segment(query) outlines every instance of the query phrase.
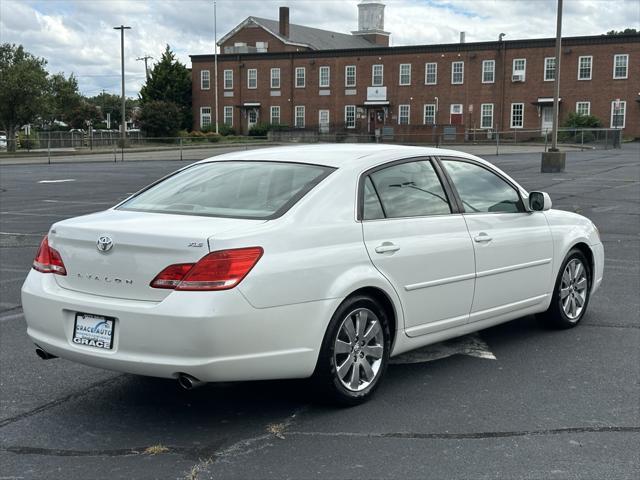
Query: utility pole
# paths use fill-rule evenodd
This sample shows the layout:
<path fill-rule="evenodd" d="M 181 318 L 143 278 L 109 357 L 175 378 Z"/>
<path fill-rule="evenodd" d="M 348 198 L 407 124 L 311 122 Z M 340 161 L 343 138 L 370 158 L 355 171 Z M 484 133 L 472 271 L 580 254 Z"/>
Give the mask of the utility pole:
<path fill-rule="evenodd" d="M 214 10 L 214 77 L 215 115 L 215 130 L 216 134 L 219 134 L 219 127 L 218 104 L 218 70 L 217 47 L 217 29 L 216 6 L 216 0 L 213 0 Z"/>
<path fill-rule="evenodd" d="M 123 149 L 126 142 L 126 121 L 125 82 L 125 74 L 124 51 L 124 31 L 127 29 L 131 29 L 131 27 L 122 25 L 121 26 L 112 28 L 121 31 L 121 83 L 122 101 L 121 124 L 121 129 L 122 147 Z"/>
<path fill-rule="evenodd" d="M 558 150 L 557 146 L 559 111 L 560 81 L 561 63 L 561 40 L 563 0 L 557 0 L 557 17 L 555 55 L 555 72 L 554 91 L 553 112 L 552 135 L 552 145 L 548 152 L 542 152 L 541 173 L 547 173 L 564 172 L 566 163 L 566 153 Z"/>
<path fill-rule="evenodd" d="M 146 56 L 140 57 L 135 60 L 140 61 L 144 61 L 145 67 L 145 71 L 146 77 L 147 83 L 149 79 L 149 73 L 148 66 L 147 61 L 148 63 L 148 59 L 153 59 L 153 57 L 147 54 Z"/>

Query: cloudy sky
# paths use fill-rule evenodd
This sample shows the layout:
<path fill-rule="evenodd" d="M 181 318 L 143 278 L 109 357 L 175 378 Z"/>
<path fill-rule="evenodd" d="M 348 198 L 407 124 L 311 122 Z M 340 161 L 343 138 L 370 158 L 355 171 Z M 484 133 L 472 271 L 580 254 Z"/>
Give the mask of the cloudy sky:
<path fill-rule="evenodd" d="M 180 60 L 190 67 L 189 54 L 213 53 L 213 0 L 0 0 L 0 42 L 22 44 L 29 52 L 47 59 L 49 72 L 75 73 L 83 94 L 94 96 L 103 89 L 113 93 L 120 93 L 120 31 L 113 30 L 113 26 L 124 24 L 133 27 L 126 34 L 125 53 L 126 57 L 127 95 L 135 97 L 144 79 L 144 65 L 137 58 L 147 54 L 159 59 L 166 43 L 170 44 Z M 443 43 L 456 43 L 461 30 L 466 31 L 467 42 L 495 40 L 501 31 L 507 34 L 506 39 L 555 37 L 555 0 L 386 0 L 385 29 L 391 32 L 392 45 Z M 291 22 L 341 32 L 349 32 L 357 28 L 357 0 L 217 0 L 218 39 L 249 15 L 277 19 L 279 6 L 285 5 L 291 8 Z M 565 0 L 563 34 L 567 36 L 602 34 L 611 29 L 640 28 L 640 1 L 631 0 Z"/>

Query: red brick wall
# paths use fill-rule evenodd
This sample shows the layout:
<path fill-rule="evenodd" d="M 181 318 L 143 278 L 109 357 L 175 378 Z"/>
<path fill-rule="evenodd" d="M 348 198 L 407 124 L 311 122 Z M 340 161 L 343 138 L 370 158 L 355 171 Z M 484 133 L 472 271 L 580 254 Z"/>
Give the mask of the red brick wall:
<path fill-rule="evenodd" d="M 314 52 L 273 55 L 265 54 L 219 56 L 219 84 L 220 122 L 224 105 L 234 105 L 234 124 L 238 132 L 246 126 L 246 119 L 241 119 L 239 106 L 246 102 L 261 102 L 261 121 L 269 121 L 269 106 L 281 106 L 281 123 L 293 125 L 293 109 L 295 105 L 306 105 L 306 128 L 317 128 L 319 109 L 330 109 L 331 127 L 342 126 L 345 105 L 364 105 L 367 87 L 371 85 L 372 64 L 384 64 L 384 78 L 391 117 L 386 120 L 397 132 L 432 132 L 431 128 L 423 125 L 423 104 L 435 102 L 434 98 L 438 97 L 439 110 L 436 119 L 438 124 L 449 124 L 449 105 L 456 103 L 463 104 L 463 126 L 459 130 L 480 127 L 480 104 L 494 103 L 494 128 L 510 130 L 510 103 L 524 103 L 524 129 L 539 129 L 541 120 L 536 102 L 539 97 L 553 97 L 553 82 L 543 82 L 544 57 L 554 57 L 554 46 L 550 46 L 510 47 L 503 49 L 498 42 L 485 45 L 466 44 L 462 50 L 448 45 L 440 51 L 404 52 L 399 48 L 376 49 L 371 51 L 345 52 Z M 591 114 L 601 119 L 604 127 L 610 127 L 611 101 L 617 98 L 627 101 L 625 135 L 640 137 L 640 103 L 636 101 L 640 91 L 640 41 L 603 44 L 585 41 L 583 45 L 568 45 L 563 48 L 561 71 L 561 122 L 576 109 L 576 101 L 591 101 Z M 204 105 L 213 106 L 213 89 L 201 91 L 199 70 L 206 68 L 214 71 L 211 57 L 193 57 L 193 93 L 194 129 L 199 127 L 199 106 Z M 617 53 L 629 54 L 628 79 L 613 80 L 613 56 Z M 578 57 L 582 55 L 593 55 L 592 80 L 578 81 Z M 318 77 L 319 67 L 324 65 L 331 67 L 330 96 L 319 96 Z M 345 65 L 357 65 L 356 96 L 345 95 Z M 511 81 L 513 58 L 526 58 L 526 82 L 516 84 Z M 495 83 L 482 84 L 482 60 L 496 59 Z M 270 69 L 274 67 L 281 67 L 281 97 L 270 96 Z M 234 69 L 234 97 L 224 97 L 222 85 L 223 69 Z M 424 85 L 425 62 L 438 62 L 438 85 Z M 464 60 L 464 84 L 451 85 L 451 62 Z M 412 64 L 411 86 L 399 86 L 399 66 L 402 62 Z M 396 123 L 399 104 L 411 104 L 410 126 L 400 126 Z M 306 87 L 293 89 L 293 69 L 298 66 L 306 66 Z M 258 68 L 258 89 L 246 89 L 246 71 L 250 68 Z M 367 132 L 367 119 L 358 119 L 356 132 Z"/>
<path fill-rule="evenodd" d="M 254 24 L 246 26 L 229 38 L 224 43 L 220 45 L 220 52 L 224 52 L 224 47 L 233 47 L 235 43 L 245 43 L 249 46 L 255 47 L 256 42 L 268 42 L 268 52 L 285 52 L 307 50 L 307 48 L 294 46 L 285 44 L 279 39 L 264 29 Z"/>

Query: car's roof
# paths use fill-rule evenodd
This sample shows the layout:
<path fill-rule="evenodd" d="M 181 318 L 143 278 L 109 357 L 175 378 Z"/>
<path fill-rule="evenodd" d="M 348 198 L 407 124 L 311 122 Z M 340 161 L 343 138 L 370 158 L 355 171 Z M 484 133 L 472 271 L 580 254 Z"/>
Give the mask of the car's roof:
<path fill-rule="evenodd" d="M 477 157 L 458 151 L 429 147 L 423 147 L 381 144 L 315 144 L 311 145 L 283 146 L 239 151 L 221 155 L 204 160 L 209 161 L 246 160 L 281 161 L 314 164 L 340 168 L 346 166 L 364 168 L 378 164 L 382 161 L 415 156 L 441 156 L 454 155 L 460 157 L 477 159 Z"/>

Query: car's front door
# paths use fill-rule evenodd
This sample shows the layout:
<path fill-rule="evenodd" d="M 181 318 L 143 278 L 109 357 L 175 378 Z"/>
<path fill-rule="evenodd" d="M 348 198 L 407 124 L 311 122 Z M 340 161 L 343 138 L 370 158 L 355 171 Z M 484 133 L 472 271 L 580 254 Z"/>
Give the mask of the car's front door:
<path fill-rule="evenodd" d="M 475 250 L 476 274 L 475 293 L 469 321 L 477 321 L 526 308 L 545 301 L 550 293 L 550 286 L 552 279 L 553 247 L 550 229 L 543 213 L 526 211 L 518 190 L 504 178 L 482 165 L 469 160 L 443 158 L 440 163 L 449 176 L 464 210 L 464 215 Z"/>
<path fill-rule="evenodd" d="M 461 325 L 467 323 L 473 296 L 475 270 L 473 246 L 463 217 L 453 208 L 437 173 L 439 167 L 429 159 L 414 159 L 377 168 L 361 178 L 361 217 L 365 244 L 373 264 L 393 285 L 401 300 L 405 318 L 406 335 L 416 336 Z"/>

